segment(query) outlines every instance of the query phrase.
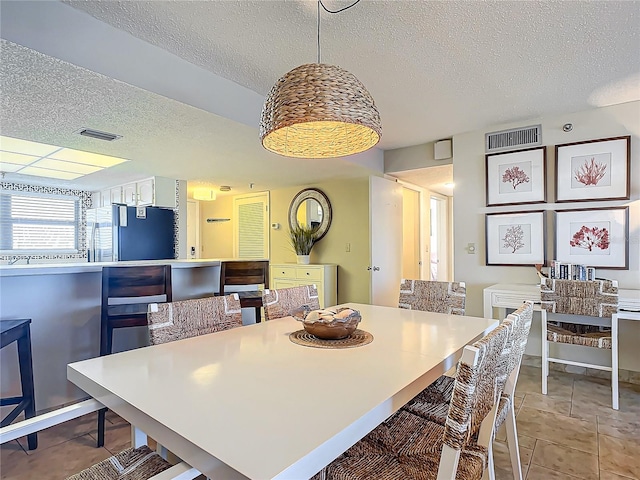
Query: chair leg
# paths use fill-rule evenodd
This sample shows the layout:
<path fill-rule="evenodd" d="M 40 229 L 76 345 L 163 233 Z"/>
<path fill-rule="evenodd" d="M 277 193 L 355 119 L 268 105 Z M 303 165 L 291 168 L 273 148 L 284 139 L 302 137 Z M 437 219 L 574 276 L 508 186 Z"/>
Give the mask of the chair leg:
<path fill-rule="evenodd" d="M 542 394 L 547 394 L 547 380 L 549 368 L 548 355 L 547 327 L 547 318 L 546 311 L 542 310 L 541 313 L 541 337 L 542 369 Z"/>
<path fill-rule="evenodd" d="M 487 468 L 486 475 L 483 475 L 483 478 L 487 478 L 490 480 L 495 480 L 495 468 L 493 456 L 493 449 L 492 442 L 490 442 L 487 461 Z"/>
<path fill-rule="evenodd" d="M 23 399 L 28 400 L 24 413 L 26 419 L 32 418 L 36 416 L 32 357 L 30 331 L 27 327 L 26 334 L 17 340 L 17 345 L 22 394 Z M 33 450 L 37 448 L 38 444 L 37 439 L 37 433 L 27 435 L 28 446 L 29 450 Z"/>
<path fill-rule="evenodd" d="M 513 404 L 512 404 L 508 415 L 505 422 L 507 436 L 507 440 L 514 480 L 522 480 L 522 473 L 521 462 L 519 454 L 519 447 L 516 427 L 515 408 Z"/>
<path fill-rule="evenodd" d="M 256 323 L 260 323 L 261 321 L 261 307 L 255 307 L 255 321 Z"/>
<path fill-rule="evenodd" d="M 612 407 L 615 411 L 619 409 L 618 374 L 619 376 L 618 367 L 618 324 L 617 313 L 612 316 L 612 365 L 611 379 L 612 381 Z"/>
<path fill-rule="evenodd" d="M 105 432 L 105 416 L 107 409 L 105 408 L 98 411 L 98 423 L 97 442 L 96 446 L 99 448 L 104 446 Z"/>

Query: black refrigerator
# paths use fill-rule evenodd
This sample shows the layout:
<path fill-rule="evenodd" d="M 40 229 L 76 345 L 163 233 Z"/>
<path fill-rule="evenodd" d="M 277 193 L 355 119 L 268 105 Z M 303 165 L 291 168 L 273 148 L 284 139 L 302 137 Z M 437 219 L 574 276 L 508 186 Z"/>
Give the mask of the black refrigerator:
<path fill-rule="evenodd" d="M 174 210 L 156 207 L 134 207 L 123 205 L 114 204 L 110 206 L 87 210 L 87 246 L 89 262 L 105 262 L 139 260 L 150 260 L 171 259 L 175 258 L 174 235 Z"/>

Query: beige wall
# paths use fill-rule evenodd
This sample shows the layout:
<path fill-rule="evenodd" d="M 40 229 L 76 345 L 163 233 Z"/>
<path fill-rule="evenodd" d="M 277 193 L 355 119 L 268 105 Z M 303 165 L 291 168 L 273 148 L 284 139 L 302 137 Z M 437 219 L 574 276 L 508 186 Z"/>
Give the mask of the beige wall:
<path fill-rule="evenodd" d="M 233 213 L 233 196 L 220 196 L 214 201 L 207 202 L 203 201 L 200 202 L 200 216 L 201 258 L 229 258 L 233 257 L 233 228 L 234 224 Z M 227 222 L 217 222 L 207 223 L 207 218 L 230 218 L 231 220 Z"/>
<path fill-rule="evenodd" d="M 430 143 L 384 151 L 384 172 L 397 172 L 435 166 L 439 166 L 453 163 L 453 158 L 442 160 L 435 160 L 434 155 L 434 146 L 435 142 L 428 142 Z"/>
<path fill-rule="evenodd" d="M 270 191 L 270 224 L 279 223 L 280 229 L 270 229 L 270 263 L 296 263 L 296 257 L 288 239 L 288 214 L 290 202 L 299 191 L 305 188 L 318 188 L 326 194 L 332 206 L 333 216 L 331 227 L 324 238 L 315 245 L 311 253 L 311 263 L 329 263 L 338 265 L 338 303 L 351 302 L 368 303 L 370 292 L 368 265 L 370 257 L 369 230 L 369 181 L 367 176 L 353 179 L 328 181 L 316 184 L 274 190 Z M 202 258 L 233 258 L 233 196 L 221 197 L 211 202 L 200 202 L 200 214 Z M 206 223 L 207 218 L 232 218 L 229 222 Z M 346 252 L 346 243 L 350 243 L 350 252 Z"/>
<path fill-rule="evenodd" d="M 534 119 L 516 123 L 491 127 L 485 130 L 455 136 L 454 180 L 455 184 L 454 205 L 455 281 L 466 281 L 467 291 L 467 313 L 473 315 L 482 316 L 482 290 L 487 286 L 498 283 L 537 283 L 537 277 L 533 267 L 513 267 L 485 266 L 485 238 L 484 229 L 485 213 L 499 211 L 546 210 L 630 205 L 629 270 L 615 270 L 597 269 L 598 276 L 618 280 L 620 289 L 640 289 L 640 101 L 606 107 L 578 113 Z M 554 145 L 631 134 L 631 201 L 554 203 Z M 547 200 L 551 203 L 508 207 L 485 207 L 485 171 L 484 133 L 534 124 L 542 124 L 543 144 L 547 146 Z M 620 322 L 620 368 L 640 371 L 640 357 L 635 352 L 640 335 L 640 323 Z M 554 241 L 553 214 L 549 213 L 547 228 L 547 260 L 553 259 Z M 471 255 L 464 249 L 468 243 L 476 243 L 478 253 Z M 573 123 L 573 131 L 567 134 L 561 130 L 564 123 Z M 539 352 L 540 333 L 538 324 L 537 345 L 532 347 Z"/>
<path fill-rule="evenodd" d="M 353 179 L 329 181 L 311 185 L 272 190 L 270 199 L 271 209 L 271 223 L 280 223 L 280 230 L 271 229 L 271 263 L 295 263 L 296 259 L 295 254 L 288 241 L 288 211 L 290 202 L 297 193 L 304 188 L 318 188 L 326 194 L 332 206 L 333 216 L 331 227 L 325 237 L 316 244 L 311 253 L 311 263 L 330 263 L 338 265 L 338 303 L 350 302 L 369 303 L 369 275 L 367 268 L 370 259 L 369 230 L 369 208 L 368 201 L 369 189 L 368 176 Z M 346 252 L 346 243 L 350 243 L 350 252 Z"/>

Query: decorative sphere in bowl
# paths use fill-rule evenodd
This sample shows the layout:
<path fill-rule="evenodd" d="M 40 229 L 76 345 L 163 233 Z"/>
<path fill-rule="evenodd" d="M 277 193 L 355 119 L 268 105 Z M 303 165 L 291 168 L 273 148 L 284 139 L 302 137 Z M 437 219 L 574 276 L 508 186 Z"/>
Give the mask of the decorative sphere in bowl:
<path fill-rule="evenodd" d="M 340 339 L 345 338 L 352 334 L 356 329 L 362 318 L 359 311 L 348 308 L 316 310 L 305 312 L 302 317 L 295 315 L 293 317 L 302 322 L 305 330 L 309 333 L 321 339 Z"/>

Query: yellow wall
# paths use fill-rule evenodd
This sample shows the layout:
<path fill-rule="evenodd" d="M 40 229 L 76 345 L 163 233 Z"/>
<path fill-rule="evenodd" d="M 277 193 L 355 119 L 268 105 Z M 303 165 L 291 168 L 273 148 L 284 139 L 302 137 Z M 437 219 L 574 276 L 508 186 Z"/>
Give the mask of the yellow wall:
<path fill-rule="evenodd" d="M 200 201 L 200 214 L 201 258 L 229 258 L 233 257 L 233 228 L 234 224 L 233 213 L 233 196 L 218 197 L 215 201 L 206 202 Z M 207 223 L 207 218 L 230 218 L 231 220 L 227 222 L 219 222 Z"/>
<path fill-rule="evenodd" d="M 305 188 L 318 188 L 326 194 L 332 206 L 333 216 L 332 223 L 328 232 L 314 247 L 311 253 L 311 263 L 329 263 L 338 265 L 338 303 L 351 302 L 368 303 L 370 292 L 368 265 L 370 256 L 369 229 L 369 185 L 368 176 L 354 179 L 336 180 L 311 185 L 272 190 L 270 199 L 271 211 L 270 223 L 280 223 L 280 230 L 271 229 L 271 263 L 296 263 L 296 257 L 288 239 L 288 213 L 290 202 L 299 191 Z M 346 243 L 350 243 L 350 252 L 346 252 Z"/>

